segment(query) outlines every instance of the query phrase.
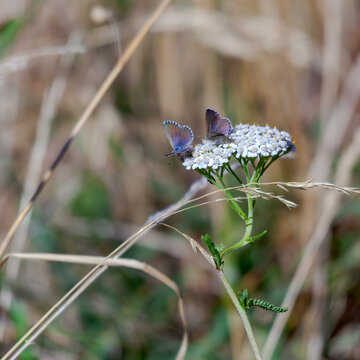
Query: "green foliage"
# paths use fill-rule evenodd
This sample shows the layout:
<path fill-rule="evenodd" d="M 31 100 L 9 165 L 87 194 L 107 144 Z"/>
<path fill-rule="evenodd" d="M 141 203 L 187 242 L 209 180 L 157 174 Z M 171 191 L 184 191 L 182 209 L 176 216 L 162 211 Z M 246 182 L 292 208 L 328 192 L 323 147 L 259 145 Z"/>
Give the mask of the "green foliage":
<path fill-rule="evenodd" d="M 10 310 L 10 317 L 15 333 L 16 339 L 20 339 L 23 335 L 29 328 L 29 324 L 28 319 L 27 312 L 24 306 L 20 302 L 15 302 L 12 306 Z M 37 359 L 33 352 L 31 348 L 27 348 L 21 355 L 21 359 L 26 360 L 33 360 Z"/>
<path fill-rule="evenodd" d="M 21 21 L 18 19 L 12 19 L 7 22 L 0 30 L 0 57 L 2 57 L 8 48 L 13 42 L 17 35 L 20 29 L 21 25 Z"/>
<path fill-rule="evenodd" d="M 62 239 L 58 232 L 44 220 L 39 218 L 39 214 L 36 210 L 32 218 L 33 228 L 31 236 L 34 240 L 35 248 L 42 252 L 53 253 L 65 253 L 68 251 L 66 247 L 66 242 L 60 240 Z M 47 267 L 55 277 L 57 288 L 60 292 L 64 291 L 75 284 L 79 275 L 74 272 L 74 268 L 65 263 L 59 262 L 48 262 Z"/>
<path fill-rule="evenodd" d="M 353 198 L 346 201 L 337 215 L 337 221 L 342 220 L 347 217 L 352 216 L 356 217 L 360 216 L 360 202 L 359 198 Z"/>
<path fill-rule="evenodd" d="M 210 172 L 204 169 L 197 169 L 197 173 L 198 172 L 202 175 L 207 178 L 207 179 L 210 183 L 214 184 L 216 183 L 216 179 L 212 176 Z"/>
<path fill-rule="evenodd" d="M 110 202 L 107 190 L 105 186 L 99 177 L 89 171 L 85 171 L 83 174 L 83 186 L 71 201 L 70 204 L 70 208 L 73 215 L 78 216 L 93 218 L 93 219 L 100 218 L 111 218 L 111 209 Z"/>
<path fill-rule="evenodd" d="M 125 12 L 129 10 L 132 3 L 131 0 L 116 0 L 117 5 L 122 12 Z"/>
<path fill-rule="evenodd" d="M 201 238 L 204 244 L 205 244 L 212 255 L 214 259 L 214 261 L 218 269 L 221 269 L 223 265 L 223 261 L 221 256 L 217 248 L 211 238 L 209 234 L 204 235 L 206 236 L 201 236 Z"/>
<path fill-rule="evenodd" d="M 314 139 L 319 139 L 321 133 L 323 129 L 321 128 L 322 124 L 322 122 L 320 118 L 318 117 L 313 120 L 315 121 L 310 122 L 309 129 L 309 133 L 313 138 Z"/>
<path fill-rule="evenodd" d="M 113 156 L 118 159 L 123 159 L 124 157 L 124 150 L 121 144 L 118 140 L 113 134 L 112 136 L 110 136 L 108 141 L 109 147 Z"/>
<path fill-rule="evenodd" d="M 132 114 L 133 112 L 132 106 L 131 104 L 129 90 L 124 88 L 118 87 L 116 91 L 115 98 L 115 105 L 118 110 L 122 113 L 127 114 Z"/>
<path fill-rule="evenodd" d="M 251 307 L 255 307 L 256 306 L 264 309 L 270 311 L 280 313 L 285 312 L 289 309 L 287 308 L 279 307 L 272 304 L 264 300 L 249 298 L 247 289 L 242 290 L 244 291 L 239 291 L 238 295 L 240 302 L 241 305 L 245 311 L 249 310 Z"/>
<path fill-rule="evenodd" d="M 251 244 L 255 242 L 257 240 L 261 238 L 266 235 L 267 231 L 268 230 L 264 230 L 263 232 L 259 234 L 249 238 L 246 242 L 248 243 L 246 244 Z"/>

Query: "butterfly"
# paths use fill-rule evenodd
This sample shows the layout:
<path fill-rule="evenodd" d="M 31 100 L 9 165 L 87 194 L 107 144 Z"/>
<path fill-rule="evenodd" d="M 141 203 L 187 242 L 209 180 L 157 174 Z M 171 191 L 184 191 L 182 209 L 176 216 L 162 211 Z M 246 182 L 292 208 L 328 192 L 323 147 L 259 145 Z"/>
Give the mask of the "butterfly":
<path fill-rule="evenodd" d="M 231 134 L 232 130 L 232 125 L 229 119 L 221 117 L 219 113 L 209 107 L 206 111 L 206 117 L 207 135 L 207 139 L 212 140 L 220 139 L 223 138 L 227 138 Z"/>
<path fill-rule="evenodd" d="M 169 141 L 171 146 L 173 147 L 173 151 L 168 154 L 162 156 L 166 157 L 176 155 L 182 160 L 186 157 L 192 156 L 191 155 L 193 148 L 192 144 L 194 137 L 192 129 L 186 125 L 182 126 L 177 123 L 173 121 L 164 121 L 163 124 L 166 135 Z"/>

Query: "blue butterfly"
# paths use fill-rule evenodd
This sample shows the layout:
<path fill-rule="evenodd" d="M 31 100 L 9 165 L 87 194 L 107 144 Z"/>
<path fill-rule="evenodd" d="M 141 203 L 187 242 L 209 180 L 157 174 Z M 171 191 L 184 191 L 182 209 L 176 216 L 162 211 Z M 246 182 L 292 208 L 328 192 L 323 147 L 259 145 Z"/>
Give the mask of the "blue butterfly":
<path fill-rule="evenodd" d="M 208 108 L 206 111 L 207 139 L 214 140 L 224 138 L 226 138 L 231 134 L 232 130 L 232 125 L 229 119 L 225 118 L 222 118 L 219 114 L 219 113 L 212 109 Z"/>
<path fill-rule="evenodd" d="M 171 146 L 173 147 L 173 151 L 168 154 L 162 156 L 166 157 L 176 155 L 182 160 L 186 157 L 190 157 L 193 150 L 192 144 L 194 137 L 193 132 L 190 127 L 186 125 L 182 126 L 177 123 L 173 121 L 164 121 L 163 124 L 165 131 L 167 137 L 169 141 Z"/>

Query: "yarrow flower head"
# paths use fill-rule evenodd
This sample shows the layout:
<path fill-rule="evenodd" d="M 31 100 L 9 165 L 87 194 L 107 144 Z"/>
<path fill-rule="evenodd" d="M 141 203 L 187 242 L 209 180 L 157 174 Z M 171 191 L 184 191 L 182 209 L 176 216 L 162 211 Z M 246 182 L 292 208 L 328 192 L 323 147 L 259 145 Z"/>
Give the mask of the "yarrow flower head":
<path fill-rule="evenodd" d="M 256 160 L 263 160 L 264 158 L 279 157 L 283 156 L 291 151 L 295 151 L 295 146 L 289 133 L 267 126 L 263 126 L 239 124 L 233 128 L 230 135 L 221 142 L 212 140 L 206 139 L 200 144 L 196 145 L 191 156 L 186 158 L 183 163 L 187 170 L 194 169 L 208 169 L 216 170 L 224 165 L 229 163 L 232 157 L 239 159 L 249 160 L 253 162 Z"/>

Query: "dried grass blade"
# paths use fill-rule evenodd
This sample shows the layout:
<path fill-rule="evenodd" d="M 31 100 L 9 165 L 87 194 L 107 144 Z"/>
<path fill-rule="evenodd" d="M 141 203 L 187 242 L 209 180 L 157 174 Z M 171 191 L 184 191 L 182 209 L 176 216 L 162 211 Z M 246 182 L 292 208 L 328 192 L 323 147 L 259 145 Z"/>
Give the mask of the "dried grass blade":
<path fill-rule="evenodd" d="M 278 187 L 287 192 L 289 191 L 287 188 L 280 184 L 277 184 Z"/>
<path fill-rule="evenodd" d="M 259 186 L 275 185 L 280 187 L 281 186 L 288 188 L 295 188 L 304 190 L 311 189 L 319 188 L 329 190 L 334 190 L 347 195 L 356 194 L 360 194 L 360 190 L 356 188 L 336 185 L 328 182 L 317 182 L 310 180 L 308 180 L 304 182 L 272 182 L 260 183 Z"/>
<path fill-rule="evenodd" d="M 202 256 L 211 264 L 211 265 L 215 267 L 215 265 L 212 256 L 204 249 L 192 238 L 188 235 L 182 232 L 178 229 L 172 226 L 165 223 L 160 223 L 160 224 L 169 228 L 175 231 L 184 237 L 189 242 L 195 253 L 196 253 L 198 249 Z"/>

